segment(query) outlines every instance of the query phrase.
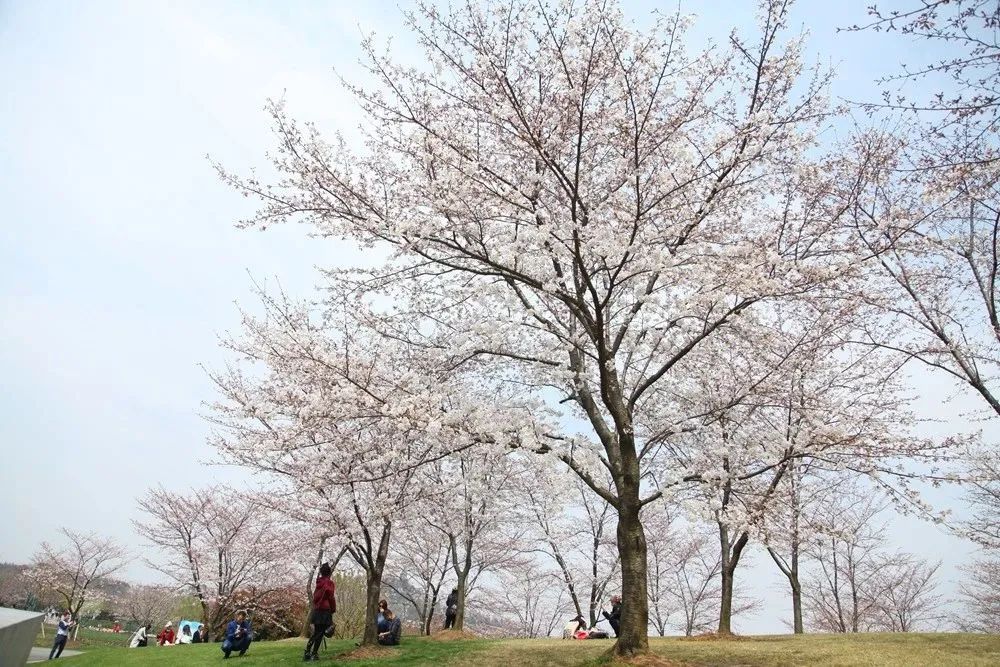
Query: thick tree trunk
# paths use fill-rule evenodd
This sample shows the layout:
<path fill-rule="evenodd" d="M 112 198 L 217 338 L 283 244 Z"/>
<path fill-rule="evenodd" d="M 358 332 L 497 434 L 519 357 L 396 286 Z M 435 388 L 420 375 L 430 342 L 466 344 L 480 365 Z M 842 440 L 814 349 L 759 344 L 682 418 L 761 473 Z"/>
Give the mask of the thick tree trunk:
<path fill-rule="evenodd" d="M 373 560 L 369 558 L 366 568 L 366 603 L 364 632 L 362 638 L 361 645 L 377 645 L 378 631 L 376 618 L 378 613 L 378 605 L 380 598 L 382 579 L 385 563 L 387 559 L 390 540 L 391 525 L 387 522 L 384 526 L 378 548 Z"/>
<path fill-rule="evenodd" d="M 721 635 L 732 635 L 733 594 L 734 588 L 735 572 L 749 537 L 748 532 L 743 532 L 735 543 L 730 546 L 728 528 L 720 522 L 720 539 L 722 552 L 721 583 L 721 596 L 719 620 L 717 633 Z"/>
<path fill-rule="evenodd" d="M 799 581 L 797 573 L 790 578 L 792 590 L 793 616 L 793 634 L 804 634 L 804 629 L 802 617 L 801 585 Z"/>
<path fill-rule="evenodd" d="M 639 517 L 638 483 L 632 488 L 623 490 L 618 520 L 617 539 L 622 571 L 622 599 L 620 633 L 613 650 L 614 654 L 623 658 L 648 653 L 647 543 Z"/>
<path fill-rule="evenodd" d="M 733 582 L 733 571 L 726 567 L 722 567 L 721 578 L 722 583 L 721 588 L 720 615 L 717 629 L 717 633 L 721 635 L 727 635 L 732 634 L 731 626 L 732 610 Z"/>
<path fill-rule="evenodd" d="M 457 603 L 458 607 L 453 629 L 459 631 L 463 630 L 466 607 L 467 584 L 469 571 L 463 568 L 459 573 L 456 585 L 458 589 Z"/>
<path fill-rule="evenodd" d="M 382 572 L 375 569 L 366 573 L 366 593 L 365 622 L 364 631 L 362 639 L 362 645 L 372 645 L 377 644 L 378 629 L 376 619 L 380 597 Z"/>
<path fill-rule="evenodd" d="M 458 537 L 454 534 L 448 534 L 449 546 L 452 557 L 452 566 L 457 578 L 456 588 L 458 592 L 457 601 L 457 612 L 452 629 L 462 631 L 464 624 L 468 579 L 472 567 L 472 551 L 473 545 L 470 539 L 463 538 L 464 557 L 460 559 L 458 551 Z"/>

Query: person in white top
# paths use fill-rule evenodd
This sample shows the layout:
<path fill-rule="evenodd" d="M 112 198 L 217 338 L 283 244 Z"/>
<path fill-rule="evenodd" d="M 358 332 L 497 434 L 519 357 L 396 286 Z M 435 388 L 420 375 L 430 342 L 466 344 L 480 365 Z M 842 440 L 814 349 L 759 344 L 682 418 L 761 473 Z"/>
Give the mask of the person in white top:
<path fill-rule="evenodd" d="M 58 659 L 65 647 L 71 629 L 77 624 L 72 619 L 70 611 L 65 611 L 61 619 L 58 623 L 57 631 L 52 649 L 50 650 L 49 660 Z"/>
<path fill-rule="evenodd" d="M 191 632 L 190 625 L 184 624 L 181 629 L 177 637 L 176 644 L 188 644 L 192 643 L 192 636 Z"/>
<path fill-rule="evenodd" d="M 130 641 L 129 647 L 131 648 L 144 647 L 148 645 L 148 632 L 151 628 L 151 624 L 149 624 L 140 627 L 133 635 Z"/>

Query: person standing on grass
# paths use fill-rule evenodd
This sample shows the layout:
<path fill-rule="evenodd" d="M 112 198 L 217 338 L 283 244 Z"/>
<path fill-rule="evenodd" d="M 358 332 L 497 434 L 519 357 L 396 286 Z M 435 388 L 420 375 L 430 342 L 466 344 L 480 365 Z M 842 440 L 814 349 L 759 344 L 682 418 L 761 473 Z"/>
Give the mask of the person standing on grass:
<path fill-rule="evenodd" d="M 335 585 L 331 578 L 332 568 L 328 563 L 323 563 L 320 568 L 313 595 L 313 607 L 310 617 L 310 622 L 313 626 L 313 632 L 305 648 L 304 661 L 319 661 L 318 650 L 328 629 L 333 625 L 333 615 L 336 611 Z"/>
<path fill-rule="evenodd" d="M 244 656 L 252 641 L 252 632 L 251 625 L 247 618 L 245 610 L 238 611 L 234 620 L 230 621 L 226 628 L 225 634 L 225 638 L 221 646 L 225 659 L 229 658 L 232 651 L 237 651 L 240 656 Z"/>
<path fill-rule="evenodd" d="M 619 636 L 620 630 L 621 604 L 621 597 L 617 595 L 611 597 L 611 612 L 602 612 L 604 616 L 608 621 L 612 628 L 615 634 L 615 638 Z"/>
<path fill-rule="evenodd" d="M 448 629 L 453 628 L 456 620 L 458 608 L 458 589 L 454 588 L 449 595 L 446 600 L 445 624 L 443 629 Z"/>
<path fill-rule="evenodd" d="M 62 617 L 58 622 L 57 631 L 51 651 L 48 659 L 51 660 L 59 658 L 65 646 L 68 639 L 69 633 L 76 624 L 73 620 L 69 611 L 65 611 Z"/>
<path fill-rule="evenodd" d="M 392 646 L 400 644 L 401 632 L 401 623 L 394 613 L 391 609 L 385 609 L 385 617 L 388 622 L 388 630 L 384 632 L 379 633 L 378 638 L 378 643 L 382 645 Z"/>

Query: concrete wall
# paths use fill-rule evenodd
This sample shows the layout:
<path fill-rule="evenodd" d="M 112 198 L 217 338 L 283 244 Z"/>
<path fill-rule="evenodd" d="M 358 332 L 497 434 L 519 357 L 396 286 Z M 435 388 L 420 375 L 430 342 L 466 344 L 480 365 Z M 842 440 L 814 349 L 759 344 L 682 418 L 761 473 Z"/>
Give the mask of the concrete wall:
<path fill-rule="evenodd" d="M 34 640 L 37 635 L 43 618 L 43 614 L 5 608 L 0 608 L 0 667 L 22 667 L 27 662 Z"/>

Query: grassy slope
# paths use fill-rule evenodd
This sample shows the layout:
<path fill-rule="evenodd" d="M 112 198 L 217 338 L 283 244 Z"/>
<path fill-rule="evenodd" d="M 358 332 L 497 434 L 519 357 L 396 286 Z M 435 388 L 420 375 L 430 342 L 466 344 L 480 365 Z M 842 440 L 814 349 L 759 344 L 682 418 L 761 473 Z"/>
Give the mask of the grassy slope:
<path fill-rule="evenodd" d="M 72 649 L 86 650 L 93 647 L 127 647 L 131 637 L 131 632 L 113 633 L 107 633 L 81 627 L 78 634 L 78 639 L 69 641 L 67 648 Z M 46 625 L 44 638 L 40 633 L 36 636 L 34 646 L 51 647 L 53 642 L 56 631 L 55 626 Z"/>
<path fill-rule="evenodd" d="M 691 641 L 675 639 L 652 639 L 651 644 L 656 653 L 682 663 L 704 667 L 750 667 L 808 665 L 894 667 L 982 667 L 1000 665 L 1000 637 L 956 634 L 875 634 L 851 636 L 815 635 L 800 637 L 781 636 L 746 638 L 734 641 Z M 510 641 L 481 640 L 448 642 L 406 637 L 402 646 L 386 650 L 386 655 L 377 659 L 336 661 L 358 667 L 377 665 L 465 665 L 516 667 L 535 665 L 571 666 L 597 664 L 611 641 L 514 640 Z M 172 666 L 218 664 L 222 657 L 218 644 L 131 650 L 95 647 L 82 656 L 69 658 L 70 667 L 150 665 Z M 300 664 L 303 644 L 300 640 L 255 643 L 245 658 L 233 658 L 239 666 Z M 333 664 L 333 656 L 354 647 L 350 641 L 329 642 L 323 663 Z"/>

